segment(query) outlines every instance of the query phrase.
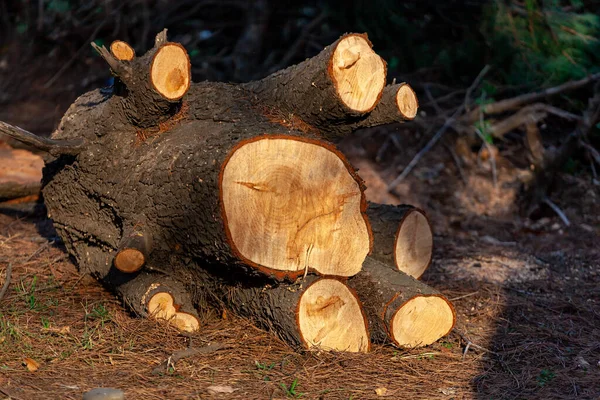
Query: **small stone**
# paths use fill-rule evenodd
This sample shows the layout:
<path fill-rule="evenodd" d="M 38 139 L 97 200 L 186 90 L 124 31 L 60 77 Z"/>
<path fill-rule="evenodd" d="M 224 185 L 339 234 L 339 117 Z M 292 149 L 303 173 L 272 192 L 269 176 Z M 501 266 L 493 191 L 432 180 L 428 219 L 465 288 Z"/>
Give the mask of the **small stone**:
<path fill-rule="evenodd" d="M 124 393 L 122 390 L 111 388 L 96 388 L 86 392 L 83 396 L 83 400 L 124 400 Z"/>

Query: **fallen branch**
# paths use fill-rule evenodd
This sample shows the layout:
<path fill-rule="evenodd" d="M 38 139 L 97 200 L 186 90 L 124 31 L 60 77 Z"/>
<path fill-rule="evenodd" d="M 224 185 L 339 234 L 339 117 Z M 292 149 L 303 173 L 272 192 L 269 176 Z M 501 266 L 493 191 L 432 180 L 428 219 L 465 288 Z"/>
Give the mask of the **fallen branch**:
<path fill-rule="evenodd" d="M 219 350 L 225 348 L 225 345 L 218 343 L 212 343 L 204 347 L 196 348 L 191 346 L 186 349 L 175 352 L 159 365 L 153 369 L 152 374 L 154 375 L 158 375 L 168 371 L 170 367 L 174 368 L 175 364 L 180 360 L 186 358 L 192 357 L 201 354 L 209 354 Z"/>
<path fill-rule="evenodd" d="M 600 73 L 597 73 L 577 81 L 570 81 L 552 88 L 545 89 L 537 92 L 525 94 L 493 103 L 477 107 L 460 119 L 464 122 L 470 124 L 478 120 L 480 111 L 486 114 L 497 114 L 518 108 L 524 105 L 538 101 L 546 97 L 556 95 L 571 90 L 575 90 L 586 86 L 592 82 L 600 80 Z"/>
<path fill-rule="evenodd" d="M 77 155 L 82 151 L 85 145 L 85 140 L 54 140 L 38 136 L 21 128 L 0 121 L 0 133 L 4 134 L 12 138 L 29 145 L 37 149 L 48 153 L 54 156 L 67 155 Z"/>
<path fill-rule="evenodd" d="M 560 218 L 567 227 L 570 226 L 570 221 L 561 209 L 547 197 L 544 197 L 543 202 L 544 203 L 548 205 Z"/>
<path fill-rule="evenodd" d="M 518 112 L 503 120 L 493 125 L 489 128 L 486 131 L 496 138 L 503 138 L 505 134 L 521 126 L 529 124 L 534 124 L 539 122 L 546 118 L 548 114 L 551 114 L 568 120 L 577 121 L 581 120 L 581 116 L 576 115 L 546 104 L 541 103 L 538 103 L 525 107 Z"/>
<path fill-rule="evenodd" d="M 467 106 L 467 104 L 470 100 L 470 96 L 473 91 L 479 84 L 485 75 L 487 74 L 491 67 L 487 64 L 481 71 L 476 78 L 465 94 L 465 99 L 462 105 L 453 113 L 451 117 L 447 119 L 443 126 L 439 130 L 430 140 L 424 148 L 416 154 L 407 166 L 397 178 L 388 185 L 388 191 L 392 192 L 398 184 L 400 184 L 412 170 L 420 160 L 437 142 L 441 138 L 448 128 L 452 126 L 460 114 L 464 111 Z"/>

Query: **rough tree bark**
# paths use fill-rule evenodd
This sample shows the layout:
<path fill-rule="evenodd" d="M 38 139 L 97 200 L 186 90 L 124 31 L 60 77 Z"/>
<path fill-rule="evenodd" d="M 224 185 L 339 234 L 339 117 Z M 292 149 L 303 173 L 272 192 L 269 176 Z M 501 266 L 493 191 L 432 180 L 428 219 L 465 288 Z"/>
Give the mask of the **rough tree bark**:
<path fill-rule="evenodd" d="M 160 124 L 156 131 L 145 129 L 143 136 L 123 107 L 124 98 L 117 91 L 111 96 L 93 92 L 78 99 L 68 112 L 52 138 L 85 138 L 89 146 L 77 156 L 77 168 L 63 168 L 72 159 L 62 158 L 54 163 L 61 171 L 50 179 L 44 190 L 51 215 L 59 229 L 91 233 L 99 242 L 118 248 L 117 240 L 128 230 L 143 221 L 156 249 L 179 252 L 231 267 L 254 269 L 271 274 L 279 279 L 294 279 L 310 269 L 326 275 L 350 276 L 359 271 L 371 245 L 363 183 L 342 154 L 331 145 L 318 139 L 312 133 L 289 129 L 256 112 L 243 87 L 224 84 L 203 83 L 192 85 L 181 107 L 182 114 Z M 100 205 L 66 203 L 62 201 L 66 185 L 80 192 L 75 198 L 85 203 L 99 199 Z M 148 108 L 145 120 L 161 121 L 160 110 Z M 81 208 L 89 213 L 84 230 L 78 229 Z M 234 203 L 240 195 L 250 199 L 243 204 Z M 112 160 L 108 166 L 104 159 Z"/>
<path fill-rule="evenodd" d="M 156 272 L 143 272 L 135 276 L 123 274 L 118 271 L 113 271 L 105 278 L 105 282 L 119 294 L 126 305 L 139 316 L 154 318 L 158 320 L 165 320 L 180 330 L 191 332 L 199 330 L 200 326 L 198 315 L 193 307 L 191 297 L 187 289 L 177 280 Z"/>

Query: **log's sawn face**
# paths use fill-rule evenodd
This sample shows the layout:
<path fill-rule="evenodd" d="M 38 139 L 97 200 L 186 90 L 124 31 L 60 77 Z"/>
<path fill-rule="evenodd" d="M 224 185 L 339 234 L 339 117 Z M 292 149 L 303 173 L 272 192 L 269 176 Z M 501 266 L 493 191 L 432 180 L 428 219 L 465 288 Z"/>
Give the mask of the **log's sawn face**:
<path fill-rule="evenodd" d="M 175 306 L 174 299 L 170 293 L 166 292 L 159 292 L 155 294 L 148 300 L 147 305 L 148 314 L 154 319 L 167 321 L 173 326 L 182 331 L 191 332 L 198 331 L 200 327 L 198 319 L 192 315 L 183 312 L 179 312 Z"/>
<path fill-rule="evenodd" d="M 449 304 L 447 299 L 437 295 L 419 295 L 405 302 L 397 311 L 391 319 L 390 334 L 395 342 L 400 346 L 409 348 L 426 346 L 433 343 L 449 333 L 453 328 L 455 320 L 455 316 L 453 308 Z"/>
<path fill-rule="evenodd" d="M 410 86 L 406 84 L 402 84 L 399 88 L 396 95 L 396 103 L 399 111 L 406 119 L 411 120 L 415 118 L 417 114 L 418 108 L 418 102 L 416 94 Z"/>
<path fill-rule="evenodd" d="M 370 229 L 363 213 L 365 204 L 361 186 L 349 171 L 348 167 L 338 155 L 319 142 L 299 140 L 290 137 L 264 136 L 254 140 L 243 142 L 235 148 L 224 164 L 221 177 L 221 193 L 225 224 L 231 245 L 241 257 L 256 265 L 279 271 L 303 272 L 310 268 L 324 275 L 351 276 L 360 271 L 363 262 L 371 247 Z"/>
<path fill-rule="evenodd" d="M 433 243 L 433 237 L 431 228 L 429 222 L 424 214 L 419 209 L 414 209 L 407 212 L 400 224 L 396 236 L 394 256 L 396 265 L 398 269 L 416 278 L 420 277 L 430 265 L 432 257 Z"/>
<path fill-rule="evenodd" d="M 368 39 L 360 35 L 349 35 L 338 43 L 331 59 L 330 74 L 334 82 L 341 100 L 351 109 L 360 112 L 366 112 L 372 110 L 376 105 L 385 84 L 385 74 L 386 70 L 384 62 L 372 49 Z"/>
<path fill-rule="evenodd" d="M 155 54 L 150 69 L 150 80 L 156 90 L 166 99 L 172 101 L 178 100 L 189 90 L 191 79 L 191 73 L 190 62 L 185 49 L 179 43 L 167 43 L 160 48 Z"/>
<path fill-rule="evenodd" d="M 359 301 L 355 294 L 343 283 L 335 279 L 324 278 L 316 281 L 306 288 L 298 305 L 297 315 L 299 330 L 308 348 L 317 347 L 328 350 L 359 352 L 367 352 L 370 347 L 370 342 L 367 323 Z"/>

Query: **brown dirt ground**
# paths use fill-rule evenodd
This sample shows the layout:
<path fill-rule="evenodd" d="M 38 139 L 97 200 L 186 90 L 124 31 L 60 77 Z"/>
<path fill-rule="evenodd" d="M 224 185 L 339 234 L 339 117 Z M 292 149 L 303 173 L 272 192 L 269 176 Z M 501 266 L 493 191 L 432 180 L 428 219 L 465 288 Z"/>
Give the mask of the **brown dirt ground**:
<path fill-rule="evenodd" d="M 447 149 L 451 142 L 438 144 L 422 161 L 392 197 L 384 187 L 423 145 L 426 139 L 404 128 L 392 131 L 403 147 L 384 144 L 382 132 L 358 134 L 341 146 L 369 185 L 368 196 L 371 200 L 389 203 L 403 202 L 419 206 L 429 214 L 436 235 L 434 263 L 422 279 L 452 299 L 457 311 L 457 329 L 433 346 L 409 351 L 378 345 L 367 355 L 295 351 L 268 333 L 257 329 L 242 318 L 230 315 L 204 315 L 202 331 L 189 338 L 162 324 L 132 317 L 114 296 L 89 277 L 79 275 L 43 214 L 22 212 L 28 205 L 0 205 L 0 282 L 4 282 L 6 267 L 12 262 L 13 274 L 9 290 L 0 303 L 0 394 L 13 399 L 80 399 L 83 392 L 99 386 L 122 387 L 128 399 L 265 399 L 270 398 L 379 399 L 376 389 L 386 388 L 385 399 L 600 399 L 600 216 L 599 209 L 600 187 L 593 184 L 589 174 L 561 175 L 551 198 L 570 218 L 572 225 L 566 229 L 556 215 L 545 209 L 534 222 L 517 217 L 515 203 L 518 191 L 518 177 L 527 172 L 500 158 L 497 187 L 492 186 L 488 163 L 464 165 L 464 183 Z M 86 70 L 80 74 L 69 74 L 58 82 L 59 92 L 38 90 L 49 76 L 32 78 L 27 93 L 0 111 L 0 119 L 37 132 L 49 132 L 76 92 L 98 85 L 97 80 L 74 78 L 91 74 Z M 154 375 L 153 370 L 176 351 L 217 341 L 226 347 L 221 350 L 184 359 Z M 208 389 L 216 385 L 232 387 L 233 393 L 213 394 Z M 22 363 L 26 357 L 37 361 L 39 368 L 32 372 Z M 374 161 L 377 152 L 382 158 L 380 165 Z"/>
<path fill-rule="evenodd" d="M 573 224 L 566 229 L 552 213 L 535 222 L 520 220 L 513 211 L 515 169 L 500 167 L 498 188 L 494 188 L 484 166 L 465 169 L 468 185 L 462 184 L 451 159 L 441 146 L 425 158 L 398 191 L 404 199 L 429 211 L 436 235 L 435 260 L 423 279 L 452 298 L 457 312 L 457 326 L 453 333 L 432 346 L 412 351 L 377 345 L 369 355 L 295 351 L 266 332 L 257 329 L 242 318 L 229 315 L 204 315 L 202 331 L 189 338 L 162 324 L 132 317 L 110 293 L 89 277 L 81 276 L 64 252 L 48 219 L 14 210 L 17 205 L 0 209 L 0 282 L 9 262 L 14 266 L 10 289 L 0 304 L 0 393 L 14 399 L 78 399 L 90 388 L 105 386 L 122 388 L 129 399 L 199 399 L 203 398 L 254 399 L 281 398 L 364 399 L 379 398 L 376 389 L 386 388 L 386 398 L 437 399 L 600 399 L 600 271 L 598 187 L 591 184 L 589 176 L 562 175 L 559 190 L 552 199 L 563 208 Z M 369 196 L 373 200 L 398 201 L 381 189 L 394 173 L 379 168 L 366 151 L 361 135 L 342 145 L 370 187 Z M 174 366 L 152 373 L 170 355 L 191 345 L 197 348 L 216 341 L 225 348 L 178 361 Z M 418 139 L 405 137 L 405 158 L 417 149 Z M 214 394 L 209 386 L 231 386 L 233 393 Z M 24 363 L 26 356 L 39 363 L 39 369 L 30 372 Z M 295 390 L 285 390 L 296 382 Z"/>

